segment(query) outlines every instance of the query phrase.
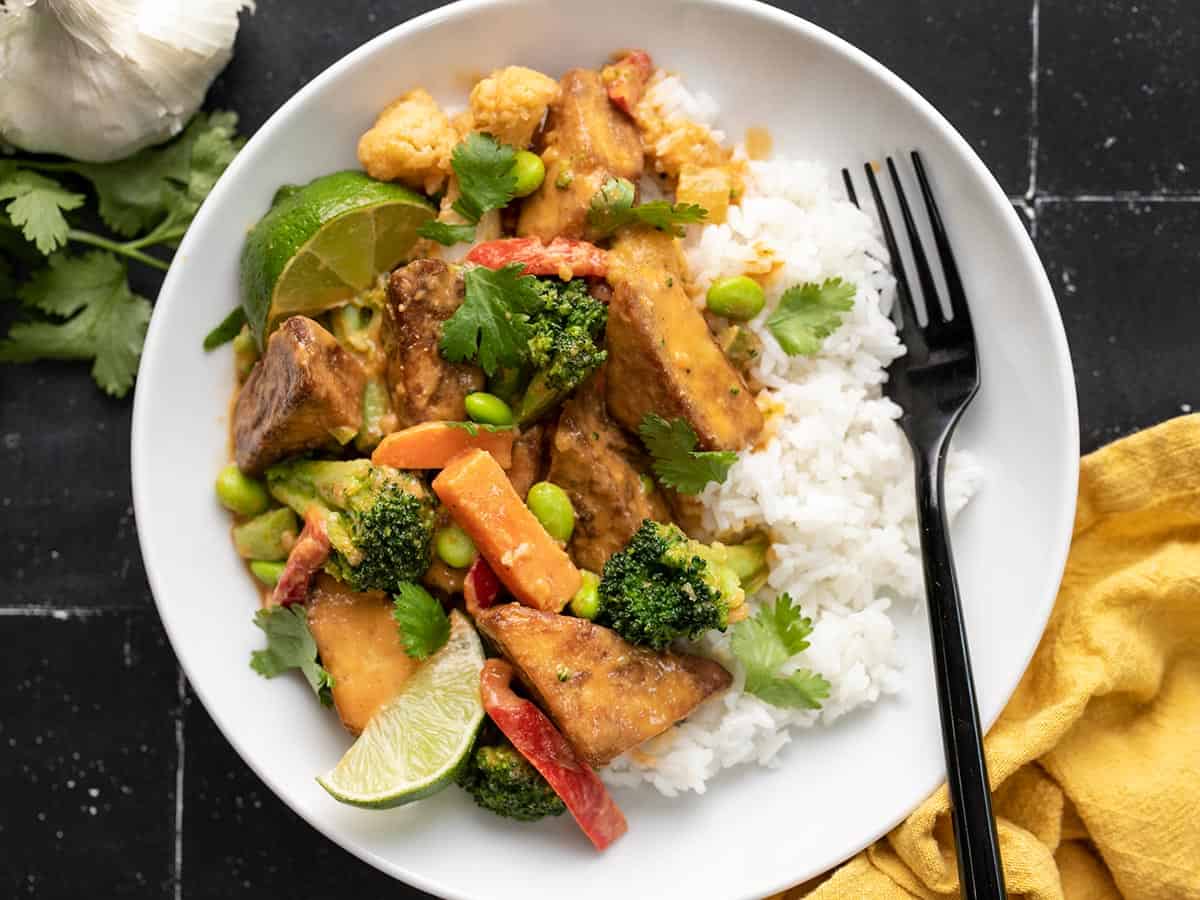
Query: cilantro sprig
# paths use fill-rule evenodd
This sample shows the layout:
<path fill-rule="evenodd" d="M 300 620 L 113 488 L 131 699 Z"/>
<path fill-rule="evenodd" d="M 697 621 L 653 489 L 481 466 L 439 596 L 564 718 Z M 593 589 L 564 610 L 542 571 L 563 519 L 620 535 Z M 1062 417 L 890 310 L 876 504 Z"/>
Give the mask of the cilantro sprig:
<path fill-rule="evenodd" d="M 652 467 L 661 482 L 683 494 L 698 494 L 710 482 L 723 482 L 738 455 L 731 451 L 697 451 L 698 438 L 689 423 L 681 417 L 669 421 L 651 412 L 645 416 L 639 426 L 639 433 L 653 460 Z"/>
<path fill-rule="evenodd" d="M 449 618 L 440 602 L 418 584 L 403 581 L 393 599 L 393 616 L 400 630 L 401 640 L 408 656 L 420 660 L 426 659 L 447 643 L 451 628 Z"/>
<path fill-rule="evenodd" d="M 734 626 L 731 638 L 731 649 L 746 671 L 745 690 L 772 705 L 785 708 L 820 709 L 821 701 L 829 697 L 830 683 L 821 676 L 807 669 L 799 669 L 787 674 L 780 674 L 780 670 L 790 659 L 810 646 L 808 638 L 812 630 L 812 620 L 802 616 L 799 606 L 794 606 L 790 596 L 786 592 L 778 597 L 773 605 L 766 605 L 753 616 Z"/>
<path fill-rule="evenodd" d="M 458 180 L 461 195 L 454 203 L 452 208 L 469 221 L 476 222 L 488 211 L 503 208 L 514 198 L 517 182 L 514 170 L 516 151 L 512 146 L 500 143 L 491 135 L 473 132 L 453 150 L 451 163 Z"/>
<path fill-rule="evenodd" d="M 467 224 L 456 224 L 432 220 L 424 223 L 416 230 L 420 236 L 433 240 L 445 246 L 472 241 L 475 235 L 475 226 L 486 212 L 507 206 L 514 199 L 517 183 L 515 168 L 516 148 L 501 143 L 489 134 L 473 132 L 457 145 L 452 153 L 451 164 L 457 178 L 460 195 L 452 205 L 452 209 L 466 220 Z"/>
<path fill-rule="evenodd" d="M 133 293 L 127 280 L 126 261 L 165 272 L 169 261 L 148 251 L 160 247 L 173 248 L 186 230 L 209 191 L 242 144 L 235 134 L 236 115 L 227 111 L 198 114 L 179 137 L 166 145 L 146 149 L 122 161 L 99 164 L 21 156 L 0 160 L 0 245 L 15 241 L 37 252 L 13 269 L 6 264 L 0 275 L 0 300 L 20 300 L 25 313 L 0 341 L 0 362 L 23 363 L 44 359 L 92 360 L 94 381 L 108 393 L 119 398 L 127 393 L 135 375 L 150 314 L 150 301 Z M 90 187 L 103 229 L 89 229 L 77 215 L 84 213 L 89 195 L 81 189 Z M 69 252 L 78 246 L 87 252 Z"/>
<path fill-rule="evenodd" d="M 250 666 L 263 677 L 272 678 L 292 669 L 299 669 L 323 704 L 328 705 L 332 702 L 330 691 L 334 684 L 333 678 L 317 661 L 317 647 L 308 625 L 305 608 L 297 603 L 290 606 L 277 606 L 260 610 L 255 614 L 254 624 L 266 634 L 267 648 L 252 652 Z"/>
<path fill-rule="evenodd" d="M 626 225 L 640 222 L 660 230 L 682 235 L 684 225 L 702 222 L 709 212 L 698 204 L 672 204 L 665 201 L 655 201 L 634 206 L 635 188 L 629 180 L 622 178 L 609 178 L 592 197 L 589 204 L 588 223 L 601 234 L 609 234 Z"/>
<path fill-rule="evenodd" d="M 527 358 L 530 333 L 528 317 L 540 308 L 542 301 L 535 276 L 521 276 L 524 266 L 518 262 L 496 270 L 480 266 L 467 269 L 464 275 L 465 289 L 464 301 L 444 326 L 440 346 L 442 357 L 454 362 L 464 362 L 476 359 L 489 377 L 503 367 L 519 368 Z"/>
<path fill-rule="evenodd" d="M 457 243 L 473 241 L 476 227 L 472 224 L 456 224 L 439 221 L 435 219 L 429 219 L 421 224 L 416 231 L 419 236 L 432 240 L 444 246 L 451 246 Z"/>
<path fill-rule="evenodd" d="M 791 355 L 810 356 L 818 352 L 824 340 L 840 327 L 844 313 L 852 309 L 856 286 L 839 278 L 832 278 L 821 283 L 809 282 L 791 287 L 782 295 L 779 305 L 767 320 L 767 327 L 785 352 Z"/>

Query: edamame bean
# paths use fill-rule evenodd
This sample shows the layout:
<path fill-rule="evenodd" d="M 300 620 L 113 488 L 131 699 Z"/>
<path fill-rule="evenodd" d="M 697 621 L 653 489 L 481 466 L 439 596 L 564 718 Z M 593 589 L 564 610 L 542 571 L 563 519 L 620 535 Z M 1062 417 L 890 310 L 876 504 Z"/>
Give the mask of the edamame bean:
<path fill-rule="evenodd" d="M 472 540 L 462 529 L 455 525 L 451 525 L 437 530 L 434 540 L 435 550 L 438 557 L 448 566 L 460 569 L 469 567 L 478 553 Z"/>
<path fill-rule="evenodd" d="M 751 319 L 764 309 L 765 299 L 762 287 L 755 281 L 746 275 L 715 280 L 709 288 L 706 295 L 706 302 L 708 310 L 715 314 L 726 318 L 743 321 Z"/>
<path fill-rule="evenodd" d="M 464 402 L 467 414 L 471 420 L 478 423 L 496 426 L 508 426 L 513 424 L 514 420 L 512 411 L 508 404 L 495 395 L 484 392 L 476 392 L 466 396 Z"/>
<path fill-rule="evenodd" d="M 242 516 L 253 516 L 265 511 L 270 505 L 270 496 L 262 483 L 244 475 L 235 464 L 229 464 L 221 470 L 216 481 L 216 492 L 219 500 L 228 509 Z"/>
<path fill-rule="evenodd" d="M 545 167 L 543 161 L 538 155 L 526 150 L 520 150 L 515 155 L 512 171 L 516 178 L 516 185 L 513 192 L 516 197 L 525 197 L 537 190 L 544 181 L 545 173 Z"/>
<path fill-rule="evenodd" d="M 578 617 L 593 620 L 599 611 L 599 597 L 598 593 L 599 577 L 593 572 L 586 570 L 581 570 L 582 582 L 581 586 L 570 602 L 571 612 Z"/>
<path fill-rule="evenodd" d="M 255 560 L 250 563 L 251 572 L 263 583 L 268 586 L 274 587 L 277 583 L 285 567 L 285 562 Z"/>
<path fill-rule="evenodd" d="M 550 535 L 556 540 L 564 543 L 569 540 L 574 530 L 576 517 L 574 509 L 569 497 L 562 488 L 550 482 L 543 481 L 533 485 L 527 494 L 526 505 Z"/>

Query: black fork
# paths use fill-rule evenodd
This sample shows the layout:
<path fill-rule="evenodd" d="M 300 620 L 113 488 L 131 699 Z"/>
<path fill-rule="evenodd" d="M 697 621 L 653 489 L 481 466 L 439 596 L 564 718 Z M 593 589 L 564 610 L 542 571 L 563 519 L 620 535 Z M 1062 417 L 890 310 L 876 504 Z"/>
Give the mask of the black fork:
<path fill-rule="evenodd" d="M 934 276 L 893 159 L 886 161 L 911 249 L 926 313 L 926 326 L 920 326 L 915 301 L 873 164 L 867 163 L 865 170 L 897 281 L 897 300 L 891 314 L 908 352 L 890 365 L 885 392 L 903 411 L 899 421 L 913 451 L 916 480 L 917 507 L 940 715 L 962 896 L 968 900 L 989 900 L 1006 897 L 984 754 L 981 728 L 960 599 L 945 516 L 944 471 L 949 440 L 962 414 L 978 390 L 980 381 L 974 335 L 967 301 L 953 253 L 920 156 L 913 151 L 912 161 L 928 215 L 948 294 L 951 317 L 944 315 Z M 850 201 L 858 203 L 850 170 L 842 170 Z"/>

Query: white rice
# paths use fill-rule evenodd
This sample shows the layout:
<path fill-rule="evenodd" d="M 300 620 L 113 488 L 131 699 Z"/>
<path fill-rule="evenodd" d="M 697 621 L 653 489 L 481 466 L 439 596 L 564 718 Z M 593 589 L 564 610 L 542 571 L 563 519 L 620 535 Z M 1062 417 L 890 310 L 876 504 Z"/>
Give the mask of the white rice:
<path fill-rule="evenodd" d="M 793 668 L 810 668 L 830 680 L 832 692 L 819 711 L 778 709 L 742 691 L 744 673 L 730 652 L 728 634 L 715 633 L 688 649 L 713 656 L 735 674 L 733 688 L 706 703 L 676 728 L 615 760 L 603 775 L 611 785 L 633 785 L 647 780 L 668 797 L 687 790 L 703 792 L 707 781 L 724 768 L 750 762 L 773 766 L 796 729 L 827 724 L 902 687 L 892 615 L 895 598 L 915 603 L 923 594 L 911 460 L 907 443 L 896 422 L 901 410 L 880 394 L 888 363 L 905 352 L 886 313 L 893 301 L 894 285 L 875 223 L 847 201 L 824 167 L 803 161 L 749 162 L 750 176 L 740 206 L 730 208 L 727 223 L 694 228 L 684 244 L 697 304 L 714 278 L 781 268 L 769 283 L 767 308 L 751 325 L 764 345 L 754 373 L 766 388 L 758 398 L 761 408 L 780 410 L 770 417 L 771 440 L 760 450 L 742 454 L 723 484 L 710 484 L 702 495 L 707 529 L 715 536 L 758 526 L 770 530 L 774 553 L 768 586 L 751 601 L 751 612 L 786 590 L 813 620 L 812 646 L 788 663 Z M 839 276 L 857 285 L 854 308 L 814 358 L 788 357 L 765 328 L 765 320 L 787 286 Z M 676 77 L 656 78 L 652 98 L 663 114 L 684 115 L 712 126 L 717 107 L 709 96 L 689 94 Z M 946 489 L 951 516 L 962 508 L 979 485 L 983 470 L 964 453 L 953 453 L 949 462 Z"/>

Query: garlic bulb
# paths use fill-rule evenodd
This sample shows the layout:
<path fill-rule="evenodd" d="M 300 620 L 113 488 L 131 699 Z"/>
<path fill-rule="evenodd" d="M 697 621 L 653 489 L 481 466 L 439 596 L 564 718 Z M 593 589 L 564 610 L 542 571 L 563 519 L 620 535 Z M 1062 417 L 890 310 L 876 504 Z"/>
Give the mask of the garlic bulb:
<path fill-rule="evenodd" d="M 59 153 L 82 161 L 103 162 L 122 158 L 178 133 L 200 105 L 211 82 L 230 59 L 241 7 L 253 8 L 253 0 L 0 0 L 0 140 L 28 151 Z"/>

